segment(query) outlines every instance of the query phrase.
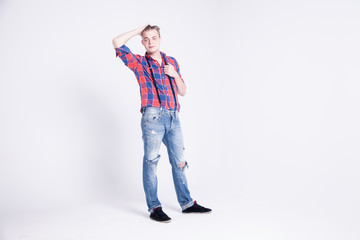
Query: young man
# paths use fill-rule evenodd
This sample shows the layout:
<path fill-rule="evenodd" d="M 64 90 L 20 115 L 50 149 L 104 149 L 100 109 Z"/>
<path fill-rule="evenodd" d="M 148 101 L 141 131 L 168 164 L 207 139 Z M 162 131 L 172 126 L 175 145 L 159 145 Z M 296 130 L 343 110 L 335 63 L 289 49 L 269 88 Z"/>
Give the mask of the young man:
<path fill-rule="evenodd" d="M 134 72 L 140 87 L 142 120 L 141 118 L 142 137 L 144 144 L 143 171 L 143 183 L 148 209 L 151 219 L 161 222 L 169 222 L 172 220 L 163 211 L 157 195 L 157 179 L 156 172 L 157 164 L 160 158 L 159 152 L 162 141 L 167 148 L 170 163 L 172 167 L 172 174 L 178 201 L 182 209 L 182 213 L 208 213 L 212 210 L 199 205 L 191 198 L 184 171 L 187 164 L 184 158 L 184 150 L 182 134 L 179 117 L 179 111 L 180 107 L 177 96 L 178 94 L 184 96 L 186 92 L 186 85 L 181 77 L 178 64 L 175 58 L 171 57 L 160 51 L 161 38 L 160 34 L 159 27 L 155 26 L 146 25 L 137 29 L 124 33 L 113 39 L 113 45 L 116 51 L 116 55 Z M 145 56 L 137 55 L 133 54 L 125 44 L 129 39 L 139 34 L 142 38 L 142 43 L 146 50 Z"/>

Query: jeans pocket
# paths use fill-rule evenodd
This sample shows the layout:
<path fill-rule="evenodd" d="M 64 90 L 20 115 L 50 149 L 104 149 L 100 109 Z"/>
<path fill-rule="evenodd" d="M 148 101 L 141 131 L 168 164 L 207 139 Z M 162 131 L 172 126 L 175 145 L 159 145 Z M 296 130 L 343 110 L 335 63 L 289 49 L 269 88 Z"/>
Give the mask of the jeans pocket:
<path fill-rule="evenodd" d="M 156 123 L 160 121 L 161 117 L 161 116 L 160 112 L 155 112 L 150 111 L 143 113 L 143 117 L 142 115 L 143 120 L 147 123 Z"/>

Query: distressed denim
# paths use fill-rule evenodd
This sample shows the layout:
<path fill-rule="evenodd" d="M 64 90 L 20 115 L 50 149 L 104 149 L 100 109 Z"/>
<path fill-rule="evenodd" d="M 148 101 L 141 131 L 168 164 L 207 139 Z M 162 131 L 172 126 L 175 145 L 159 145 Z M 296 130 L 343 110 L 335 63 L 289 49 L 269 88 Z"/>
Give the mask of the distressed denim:
<path fill-rule="evenodd" d="M 160 158 L 159 152 L 162 141 L 167 148 L 169 159 L 172 169 L 172 174 L 178 202 L 183 210 L 193 205 L 194 202 L 190 195 L 186 178 L 185 171 L 187 164 L 184 157 L 184 149 L 183 140 L 179 117 L 177 111 L 171 111 L 160 108 L 148 107 L 143 110 L 141 122 L 142 134 L 144 145 L 143 170 L 143 185 L 146 197 L 147 206 L 150 213 L 153 212 L 153 209 L 161 206 L 160 202 L 157 195 L 157 178 L 156 171 L 158 162 Z M 182 170 L 178 165 L 183 162 L 185 162 L 185 166 Z"/>

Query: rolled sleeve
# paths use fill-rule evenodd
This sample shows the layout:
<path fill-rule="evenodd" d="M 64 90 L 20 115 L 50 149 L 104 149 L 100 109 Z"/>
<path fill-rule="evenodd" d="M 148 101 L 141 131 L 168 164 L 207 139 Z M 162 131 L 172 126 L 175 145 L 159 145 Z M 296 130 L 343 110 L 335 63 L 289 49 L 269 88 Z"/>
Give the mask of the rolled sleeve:
<path fill-rule="evenodd" d="M 118 48 L 115 48 L 116 53 L 116 57 L 118 57 L 123 61 L 125 65 L 131 69 L 133 71 L 135 71 L 137 67 L 141 62 L 141 56 L 139 55 L 133 54 L 129 48 L 125 45 L 122 46 Z"/>
<path fill-rule="evenodd" d="M 174 58 L 172 58 L 175 65 L 176 70 L 180 77 L 183 82 L 184 82 L 184 81 L 181 75 L 179 65 L 176 59 Z"/>

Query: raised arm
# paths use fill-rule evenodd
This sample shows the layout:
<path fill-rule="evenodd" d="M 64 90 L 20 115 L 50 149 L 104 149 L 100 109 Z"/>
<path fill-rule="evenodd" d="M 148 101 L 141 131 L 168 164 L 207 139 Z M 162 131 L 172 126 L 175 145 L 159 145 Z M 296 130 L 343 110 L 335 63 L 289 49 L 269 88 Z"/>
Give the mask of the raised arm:
<path fill-rule="evenodd" d="M 114 48 L 118 48 L 124 45 L 128 40 L 137 35 L 140 35 L 142 31 L 148 24 L 144 26 L 125 33 L 121 34 L 113 39 L 112 41 Z"/>

